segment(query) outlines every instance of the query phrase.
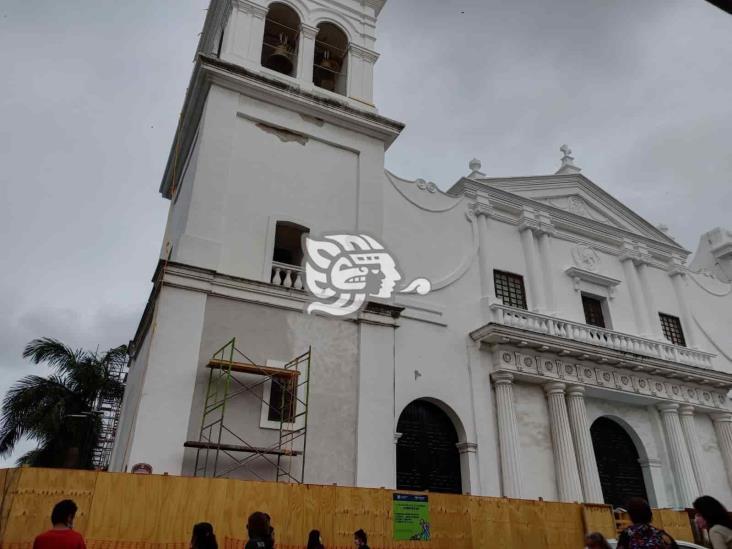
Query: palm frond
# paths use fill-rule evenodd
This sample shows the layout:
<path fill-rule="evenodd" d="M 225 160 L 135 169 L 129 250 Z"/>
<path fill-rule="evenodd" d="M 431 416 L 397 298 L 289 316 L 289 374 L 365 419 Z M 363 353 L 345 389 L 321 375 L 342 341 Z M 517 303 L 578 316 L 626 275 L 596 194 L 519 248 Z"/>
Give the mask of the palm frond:
<path fill-rule="evenodd" d="M 33 363 L 38 364 L 44 362 L 53 368 L 60 372 L 67 372 L 73 369 L 77 362 L 83 358 L 86 353 L 80 350 L 75 351 L 65 345 L 56 339 L 44 337 L 35 339 L 28 343 L 23 352 L 23 358 L 29 358 Z"/>

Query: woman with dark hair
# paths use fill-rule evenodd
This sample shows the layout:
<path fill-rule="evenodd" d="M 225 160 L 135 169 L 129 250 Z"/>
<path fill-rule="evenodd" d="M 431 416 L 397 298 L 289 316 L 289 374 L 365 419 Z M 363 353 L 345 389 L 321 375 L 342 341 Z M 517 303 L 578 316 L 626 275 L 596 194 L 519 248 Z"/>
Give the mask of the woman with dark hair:
<path fill-rule="evenodd" d="M 693 501 L 693 506 L 696 511 L 696 521 L 697 525 L 708 531 L 710 541 L 713 549 L 732 549 L 732 521 L 725 507 L 717 500 L 710 496 L 702 496 Z"/>
<path fill-rule="evenodd" d="M 308 538 L 307 549 L 325 549 L 322 543 L 319 530 L 311 530 Z"/>
<path fill-rule="evenodd" d="M 192 549 L 218 549 L 217 543 L 212 524 L 205 522 L 194 524 L 190 547 Z"/>
<path fill-rule="evenodd" d="M 612 549 L 605 537 L 601 533 L 597 532 L 592 532 L 594 533 L 587 534 L 585 538 L 585 549 Z"/>

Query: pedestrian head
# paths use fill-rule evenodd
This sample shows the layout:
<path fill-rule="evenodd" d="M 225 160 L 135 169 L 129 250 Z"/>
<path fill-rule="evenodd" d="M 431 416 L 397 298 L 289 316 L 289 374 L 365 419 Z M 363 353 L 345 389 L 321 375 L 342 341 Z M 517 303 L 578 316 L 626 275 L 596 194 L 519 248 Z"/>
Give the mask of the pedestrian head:
<path fill-rule="evenodd" d="M 194 524 L 190 547 L 193 549 L 218 549 L 217 543 L 212 524 L 205 522 Z"/>
<path fill-rule="evenodd" d="M 360 529 L 354 532 L 354 543 L 356 547 L 361 547 L 367 545 L 367 535 L 364 530 Z"/>
<path fill-rule="evenodd" d="M 726 509 L 718 500 L 710 496 L 702 496 L 693 501 L 693 506 L 696 512 L 703 520 L 705 528 L 709 529 L 718 524 L 732 529 L 732 522 Z"/>
<path fill-rule="evenodd" d="M 61 525 L 71 528 L 73 527 L 73 522 L 78 508 L 74 501 L 67 499 L 59 502 L 53 508 L 51 516 L 51 521 L 54 526 Z"/>
<path fill-rule="evenodd" d="M 628 500 L 626 507 L 628 513 L 633 524 L 649 524 L 652 520 L 652 511 L 649 504 L 645 499 L 639 497 L 635 497 Z"/>
<path fill-rule="evenodd" d="M 589 533 L 585 538 L 585 549 L 611 549 L 611 547 L 605 538 L 601 533 L 597 532 Z"/>
<path fill-rule="evenodd" d="M 320 549 L 323 547 L 321 538 L 319 530 L 311 530 L 308 537 L 307 549 Z"/>
<path fill-rule="evenodd" d="M 254 512 L 249 516 L 246 527 L 250 539 L 259 539 L 263 540 L 268 537 L 269 531 L 269 526 L 267 516 L 261 512 Z"/>

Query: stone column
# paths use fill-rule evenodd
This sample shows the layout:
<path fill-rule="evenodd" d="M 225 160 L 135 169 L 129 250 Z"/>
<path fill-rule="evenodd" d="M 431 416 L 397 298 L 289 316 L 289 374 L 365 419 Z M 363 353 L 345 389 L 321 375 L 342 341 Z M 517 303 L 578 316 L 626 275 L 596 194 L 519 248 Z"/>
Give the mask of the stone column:
<path fill-rule="evenodd" d="M 521 472 L 519 450 L 518 428 L 513 399 L 513 375 L 507 372 L 499 372 L 492 375 L 495 389 L 501 466 L 503 493 L 503 497 L 521 498 Z"/>
<path fill-rule="evenodd" d="M 689 454 L 690 459 L 699 494 L 706 493 L 705 486 L 706 485 L 700 452 L 701 447 L 698 439 L 694 415 L 694 407 L 689 405 L 682 405 L 679 409 L 682 430 L 684 435 Z"/>
<path fill-rule="evenodd" d="M 567 391 L 567 405 L 569 421 L 572 433 L 581 482 L 583 490 L 584 501 L 590 503 L 605 503 L 602 491 L 596 459 L 590 433 L 590 427 L 587 416 L 584 398 L 585 388 L 581 386 L 570 386 Z"/>
<path fill-rule="evenodd" d="M 660 320 L 653 296 L 654 292 L 649 279 L 648 269 L 650 268 L 646 262 L 640 262 L 637 267 L 643 298 L 648 325 L 647 336 L 657 339 L 662 339 L 661 331 Z"/>
<path fill-rule="evenodd" d="M 298 63 L 296 77 L 309 83 L 313 83 L 313 69 L 315 53 L 315 41 L 319 28 L 302 23 L 300 24 L 300 41 L 298 49 Z"/>
<path fill-rule="evenodd" d="M 643 298 L 641 294 L 640 283 L 632 255 L 625 255 L 620 258 L 623 265 L 624 272 L 630 293 L 632 307 L 638 332 L 644 336 L 648 334 L 647 317 L 644 313 L 643 308 Z"/>
<path fill-rule="evenodd" d="M 565 502 L 583 502 L 582 492 L 576 456 L 570 427 L 565 399 L 565 383 L 549 383 L 544 386 L 547 396 L 556 473 L 558 486 L 559 500 Z"/>
<path fill-rule="evenodd" d="M 543 312 L 546 310 L 541 280 L 542 276 L 541 268 L 540 268 L 536 242 L 533 229 L 530 225 L 523 224 L 520 228 L 522 244 L 527 268 L 527 280 L 529 291 L 529 297 L 531 301 L 529 309 L 536 312 Z"/>
<path fill-rule="evenodd" d="M 265 20 L 269 8 L 251 0 L 234 0 L 232 10 L 224 35 L 221 54 L 223 60 L 239 64 L 251 69 L 255 69 L 261 67 L 261 58 L 264 34 Z"/>
<path fill-rule="evenodd" d="M 682 429 L 678 411 L 680 405 L 673 403 L 665 403 L 658 406 L 662 419 L 668 448 L 675 478 L 675 483 L 677 490 L 677 504 L 682 507 L 689 507 L 699 493 L 691 462 Z"/>
<path fill-rule="evenodd" d="M 669 273 L 679 306 L 681 321 L 686 342 L 688 347 L 693 348 L 698 348 L 696 337 L 694 321 L 690 311 L 685 287 L 686 277 L 686 273 L 682 270 L 677 268 L 670 271 Z"/>
<path fill-rule="evenodd" d="M 477 444 L 469 442 L 463 442 L 455 444 L 460 454 L 461 474 L 463 486 L 463 493 L 468 493 L 472 495 L 481 495 L 479 474 L 477 456 Z"/>
<path fill-rule="evenodd" d="M 554 285 L 553 270 L 554 263 L 551 249 L 552 235 L 552 231 L 551 227 L 543 227 L 538 239 L 539 241 L 539 252 L 541 260 L 546 309 L 545 314 L 552 314 L 556 313 L 555 291 Z"/>
<path fill-rule="evenodd" d="M 732 486 L 732 414 L 728 413 L 721 413 L 711 415 L 713 421 L 717 437 L 719 447 L 722 457 L 730 486 Z"/>

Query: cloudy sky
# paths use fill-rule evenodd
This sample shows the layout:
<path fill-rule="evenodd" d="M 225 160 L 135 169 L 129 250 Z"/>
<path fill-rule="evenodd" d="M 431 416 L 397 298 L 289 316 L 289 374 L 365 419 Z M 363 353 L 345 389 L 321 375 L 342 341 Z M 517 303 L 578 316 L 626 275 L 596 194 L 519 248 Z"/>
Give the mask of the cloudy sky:
<path fill-rule="evenodd" d="M 403 177 L 430 179 L 445 189 L 466 172 L 471 157 L 481 158 L 485 172 L 491 176 L 548 174 L 558 169 L 561 143 L 569 143 L 584 174 L 653 223 L 666 223 L 682 245 L 694 250 L 699 234 L 718 225 L 732 226 L 732 100 L 732 17 L 700 0 L 390 0 L 380 18 L 375 100 L 382 113 L 408 125 L 387 155 L 387 167 Z M 44 370 L 25 364 L 20 355 L 26 342 L 35 337 L 51 335 L 75 346 L 107 348 L 130 340 L 148 295 L 168 207 L 157 191 L 185 91 L 207 0 L 3 0 L 0 4 L 0 248 L 3 260 L 0 272 L 0 396 L 17 377 Z"/>

